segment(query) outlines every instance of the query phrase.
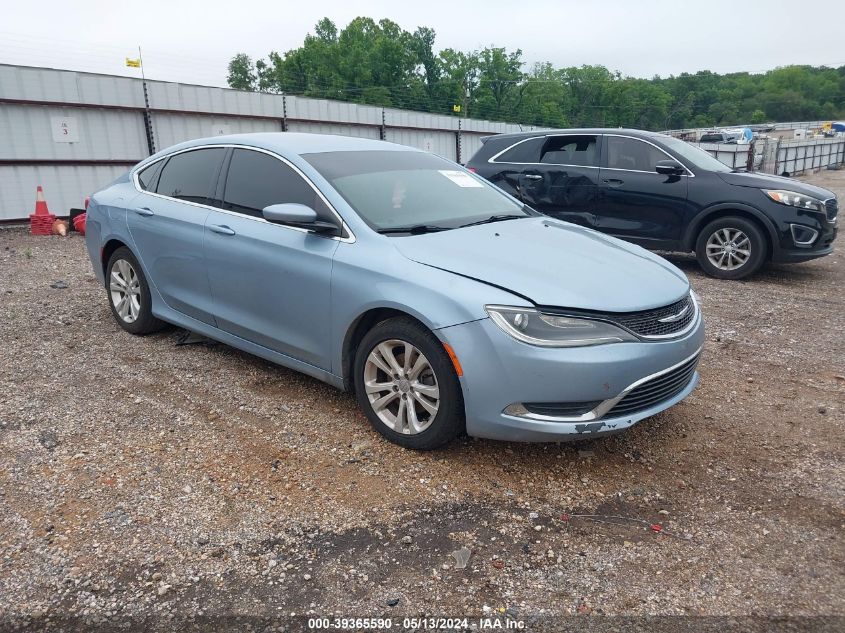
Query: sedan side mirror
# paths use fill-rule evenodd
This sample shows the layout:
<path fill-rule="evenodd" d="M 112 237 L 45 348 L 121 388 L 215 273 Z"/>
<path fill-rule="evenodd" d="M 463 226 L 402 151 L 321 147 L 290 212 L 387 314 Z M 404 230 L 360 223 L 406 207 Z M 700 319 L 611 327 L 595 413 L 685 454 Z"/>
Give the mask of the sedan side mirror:
<path fill-rule="evenodd" d="M 307 229 L 320 233 L 339 233 L 339 227 L 334 223 L 318 219 L 318 213 L 309 206 L 296 203 L 283 203 L 267 206 L 262 211 L 262 215 L 268 222 Z"/>
<path fill-rule="evenodd" d="M 661 160 L 656 163 L 655 170 L 657 173 L 667 175 L 680 175 L 685 173 L 685 168 L 676 161 L 674 160 Z"/>

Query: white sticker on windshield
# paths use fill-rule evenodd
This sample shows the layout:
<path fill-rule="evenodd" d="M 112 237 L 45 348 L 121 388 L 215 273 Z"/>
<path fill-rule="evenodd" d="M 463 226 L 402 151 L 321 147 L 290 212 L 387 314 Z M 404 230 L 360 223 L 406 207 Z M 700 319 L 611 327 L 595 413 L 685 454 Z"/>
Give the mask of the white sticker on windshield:
<path fill-rule="evenodd" d="M 480 188 L 484 186 L 467 173 L 457 170 L 437 170 L 443 175 L 459 186 L 462 187 L 476 187 Z"/>

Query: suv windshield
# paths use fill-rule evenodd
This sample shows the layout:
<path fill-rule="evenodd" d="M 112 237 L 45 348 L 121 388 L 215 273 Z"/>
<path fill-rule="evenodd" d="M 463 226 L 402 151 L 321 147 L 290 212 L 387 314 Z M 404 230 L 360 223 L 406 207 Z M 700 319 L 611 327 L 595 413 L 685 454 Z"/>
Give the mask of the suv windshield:
<path fill-rule="evenodd" d="M 704 150 L 699 148 L 684 141 L 671 137 L 661 137 L 659 140 L 664 146 L 673 151 L 687 163 L 691 163 L 694 167 L 706 170 L 720 172 L 731 172 L 732 169 L 712 156 Z"/>
<path fill-rule="evenodd" d="M 376 230 L 390 233 L 419 232 L 457 228 L 467 224 L 481 221 L 533 215 L 530 211 L 485 181 L 470 174 L 451 161 L 427 153 L 408 151 L 343 151 L 306 154 L 301 156 L 323 175 L 366 223 Z M 408 231 L 398 230 L 407 227 Z"/>

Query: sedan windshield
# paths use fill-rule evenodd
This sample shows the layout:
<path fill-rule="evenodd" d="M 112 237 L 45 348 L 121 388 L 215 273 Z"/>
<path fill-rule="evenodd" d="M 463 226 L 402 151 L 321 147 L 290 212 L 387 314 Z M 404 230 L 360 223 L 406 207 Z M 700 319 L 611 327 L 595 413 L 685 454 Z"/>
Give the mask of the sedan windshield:
<path fill-rule="evenodd" d="M 679 139 L 672 137 L 660 138 L 660 142 L 680 156 L 685 162 L 690 163 L 695 167 L 706 170 L 720 172 L 732 172 L 731 168 L 715 158 L 706 151 Z"/>
<path fill-rule="evenodd" d="M 414 234 L 456 228 L 472 223 L 492 222 L 524 217 L 535 214 L 493 186 L 467 172 L 451 161 L 427 153 L 406 151 L 345 151 L 307 154 L 302 156 L 328 180 L 365 222 L 375 230 L 389 234 Z"/>

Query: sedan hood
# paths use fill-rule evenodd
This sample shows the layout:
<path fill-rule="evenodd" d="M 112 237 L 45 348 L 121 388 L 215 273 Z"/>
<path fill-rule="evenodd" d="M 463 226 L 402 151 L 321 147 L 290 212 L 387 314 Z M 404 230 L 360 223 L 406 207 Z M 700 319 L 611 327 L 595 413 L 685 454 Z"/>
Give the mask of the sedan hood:
<path fill-rule="evenodd" d="M 765 174 L 747 173 L 719 172 L 719 178 L 732 185 L 761 189 L 779 189 L 793 191 L 797 193 L 812 196 L 822 201 L 835 196 L 831 191 L 790 178 Z"/>
<path fill-rule="evenodd" d="M 578 226 L 552 219 L 535 217 L 414 236 L 391 238 L 397 249 L 406 257 L 416 262 L 474 279 L 520 295 L 539 305 L 604 311 L 627 312 L 665 306 L 679 299 L 689 291 L 689 284 L 684 274 L 669 262 L 639 247 Z"/>

